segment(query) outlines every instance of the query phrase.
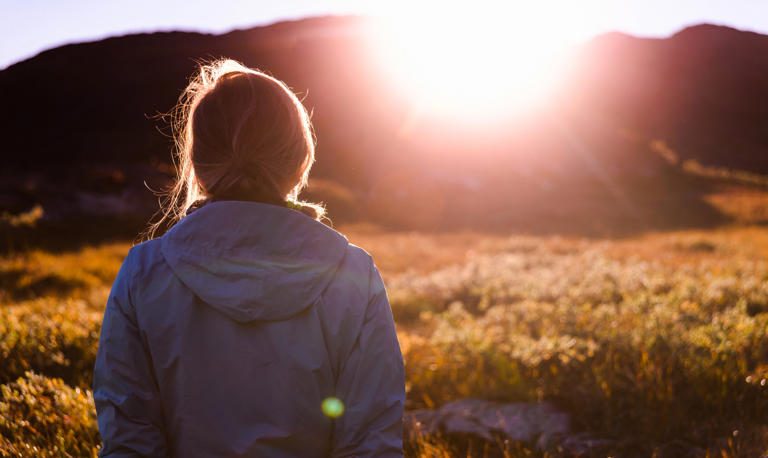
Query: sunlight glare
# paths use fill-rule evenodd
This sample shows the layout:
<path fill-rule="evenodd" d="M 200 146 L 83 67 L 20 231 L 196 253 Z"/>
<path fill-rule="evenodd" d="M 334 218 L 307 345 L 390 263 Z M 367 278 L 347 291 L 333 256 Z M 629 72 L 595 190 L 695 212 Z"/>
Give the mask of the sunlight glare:
<path fill-rule="evenodd" d="M 418 113 L 440 116 L 457 116 L 463 119 L 480 119 L 524 111 L 541 102 L 553 89 L 566 64 L 569 51 L 589 34 L 589 27 L 587 2 L 499 2 L 479 1 L 454 7 L 435 2 L 408 3 L 380 20 L 374 30 L 374 52 L 388 77 L 399 90 L 404 91 Z"/>

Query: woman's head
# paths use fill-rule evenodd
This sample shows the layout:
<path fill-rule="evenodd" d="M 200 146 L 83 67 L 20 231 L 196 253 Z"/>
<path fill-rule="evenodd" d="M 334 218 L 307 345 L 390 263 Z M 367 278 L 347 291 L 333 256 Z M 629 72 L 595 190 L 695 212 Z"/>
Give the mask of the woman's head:
<path fill-rule="evenodd" d="M 260 201 L 282 205 L 289 204 L 318 219 L 323 216 L 323 209 L 318 205 L 297 201 L 298 194 L 306 185 L 309 172 L 314 161 L 314 138 L 308 114 L 296 95 L 282 82 L 262 72 L 248 68 L 233 60 L 225 59 L 202 66 L 184 91 L 173 114 L 173 121 L 178 177 L 168 194 L 168 198 L 159 221 L 150 226 L 147 235 L 151 237 L 163 225 L 169 225 L 184 217 L 192 205 L 199 200 L 215 198 Z"/>

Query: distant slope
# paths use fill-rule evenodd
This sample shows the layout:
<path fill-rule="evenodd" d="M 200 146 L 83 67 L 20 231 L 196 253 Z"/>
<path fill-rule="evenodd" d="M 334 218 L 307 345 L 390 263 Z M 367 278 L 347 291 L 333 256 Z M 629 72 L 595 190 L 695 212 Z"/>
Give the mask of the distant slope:
<path fill-rule="evenodd" d="M 703 24 L 687 28 L 667 39 L 642 39 L 620 34 L 609 34 L 596 38 L 585 49 L 578 66 L 579 70 L 571 82 L 575 102 L 584 110 L 594 111 L 646 137 L 663 139 L 685 158 L 696 159 L 707 165 L 716 165 L 768 174 L 768 36 L 721 26 Z"/>
<path fill-rule="evenodd" d="M 48 208 L 63 208 L 83 199 L 83 192 L 125 195 L 125 186 L 140 184 L 131 195 L 153 202 L 140 183 L 168 169 L 171 141 L 159 131 L 164 124 L 151 116 L 171 109 L 198 60 L 226 56 L 270 72 L 306 96 L 319 139 L 315 186 L 309 191 L 329 203 L 338 220 L 361 218 L 407 227 L 476 226 L 541 230 L 584 226 L 599 231 L 618 226 L 635 229 L 719 222 L 716 212 L 700 199 L 710 186 L 706 181 L 687 176 L 648 147 L 654 139 L 667 142 L 682 158 L 696 158 L 705 164 L 768 172 L 768 37 L 707 25 L 689 28 L 666 40 L 649 40 L 614 34 L 599 37 L 583 48 L 559 105 L 508 127 L 471 129 L 425 122 L 406 129 L 410 109 L 378 71 L 362 37 L 365 20 L 353 17 L 323 17 L 283 23 L 217 35 L 178 32 L 132 35 L 53 49 L 0 71 L 0 148 L 4 172 L 0 178 L 0 207 L 13 208 L 20 202 L 46 201 Z M 37 174 L 31 185 L 16 175 Z"/>

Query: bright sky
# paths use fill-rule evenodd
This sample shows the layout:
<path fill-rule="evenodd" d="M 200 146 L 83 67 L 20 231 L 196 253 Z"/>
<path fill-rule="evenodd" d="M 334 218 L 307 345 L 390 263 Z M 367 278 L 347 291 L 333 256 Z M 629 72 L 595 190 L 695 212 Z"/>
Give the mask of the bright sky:
<path fill-rule="evenodd" d="M 192 30 L 216 32 L 268 23 L 283 19 L 325 14 L 408 15 L 413 8 L 432 10 L 437 14 L 447 3 L 430 0 L 394 0 L 374 1 L 352 0 L 193 0 L 0 0 L 0 68 L 29 57 L 45 49 L 68 43 L 92 40 L 139 31 L 174 30 Z M 768 33 L 768 0 L 646 0 L 602 1 L 594 0 L 528 1 L 500 0 L 496 2 L 462 2 L 464 6 L 452 8 L 466 9 L 466 15 L 481 14 L 492 3 L 504 4 L 507 11 L 512 4 L 524 12 L 527 5 L 549 3 L 547 13 L 557 23 L 569 18 L 575 5 L 585 5 L 584 12 L 588 17 L 580 33 L 591 35 L 610 30 L 618 30 L 642 36 L 666 36 L 688 25 L 704 22 L 728 25 L 738 28 Z M 547 28 L 547 19 L 536 16 L 535 21 Z M 559 8 L 568 5 L 568 10 Z"/>

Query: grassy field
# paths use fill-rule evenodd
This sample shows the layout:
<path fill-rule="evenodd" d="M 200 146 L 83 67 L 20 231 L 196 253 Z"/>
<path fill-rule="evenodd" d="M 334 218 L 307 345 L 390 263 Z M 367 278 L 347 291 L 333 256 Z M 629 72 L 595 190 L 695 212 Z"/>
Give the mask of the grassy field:
<path fill-rule="evenodd" d="M 574 430 L 608 440 L 606 446 L 586 456 L 663 456 L 760 457 L 768 451 L 768 227 L 742 225 L 714 230 L 653 233 L 622 239 L 594 239 L 454 233 L 438 234 L 383 232 L 367 225 L 341 228 L 353 242 L 371 251 L 385 277 L 406 362 L 408 409 L 434 408 L 456 399 L 477 398 L 501 401 L 549 401 L 572 416 Z M 0 456 L 89 456 L 97 451 L 98 437 L 89 384 L 105 297 L 129 244 L 113 243 L 54 254 L 35 250 L 0 258 Z M 406 448 L 408 456 L 563 456 L 563 451 L 536 449 L 533 444 L 504 441 L 485 442 L 474 437 L 407 433 Z"/>

